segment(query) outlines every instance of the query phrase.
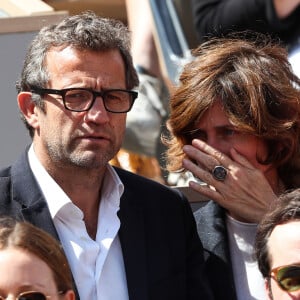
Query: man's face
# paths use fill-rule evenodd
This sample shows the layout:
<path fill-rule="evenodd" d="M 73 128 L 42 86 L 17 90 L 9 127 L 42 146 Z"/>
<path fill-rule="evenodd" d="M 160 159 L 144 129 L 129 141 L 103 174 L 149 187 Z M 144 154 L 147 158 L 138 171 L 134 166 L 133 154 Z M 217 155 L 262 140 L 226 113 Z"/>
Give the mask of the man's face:
<path fill-rule="evenodd" d="M 300 221 L 293 221 L 287 223 L 276 226 L 270 236 L 268 242 L 268 247 L 269 255 L 271 263 L 270 268 L 273 269 L 281 266 L 295 264 L 300 264 Z M 292 292 L 288 292 L 281 289 L 275 280 L 272 277 L 269 282 L 266 282 L 266 288 L 269 295 L 269 299 L 278 300 L 300 300 L 300 290 Z"/>
<path fill-rule="evenodd" d="M 61 96 L 57 95 L 44 95 L 46 114 L 36 108 L 37 120 L 35 126 L 34 149 L 41 161 L 46 165 L 55 162 L 60 165 L 93 168 L 103 167 L 111 159 L 115 156 L 121 146 L 125 129 L 126 113 L 111 113 L 106 111 L 101 97 L 97 97 L 90 111 L 80 112 L 69 111 L 64 108 Z M 76 88 L 74 87 L 89 88 L 98 91 L 105 89 L 125 89 L 125 70 L 123 61 L 119 52 L 115 50 L 104 52 L 81 51 L 68 47 L 63 49 L 53 48 L 46 55 L 46 65 L 50 76 L 50 80 L 47 88 L 57 89 Z"/>

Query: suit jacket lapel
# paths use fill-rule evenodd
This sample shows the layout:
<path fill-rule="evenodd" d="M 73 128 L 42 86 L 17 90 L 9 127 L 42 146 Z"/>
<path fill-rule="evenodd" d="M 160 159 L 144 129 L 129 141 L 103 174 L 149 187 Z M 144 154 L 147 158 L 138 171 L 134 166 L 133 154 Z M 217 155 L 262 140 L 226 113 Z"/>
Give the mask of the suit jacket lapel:
<path fill-rule="evenodd" d="M 208 255 L 208 266 L 213 278 L 216 273 L 218 277 L 217 279 L 218 283 L 214 282 L 223 294 L 224 299 L 229 299 L 234 300 L 236 297 L 233 274 L 232 271 L 227 232 L 225 221 L 225 210 L 213 201 L 210 201 L 203 207 L 198 210 L 195 214 L 197 225 L 197 229 L 205 250 L 207 251 L 206 255 Z"/>
<path fill-rule="evenodd" d="M 16 162 L 12 167 L 11 171 L 12 179 L 12 197 L 14 201 L 19 202 L 22 208 L 21 212 L 24 219 L 25 220 L 48 232 L 58 240 L 58 236 L 51 217 L 47 204 L 30 168 L 27 156 L 27 151 L 22 154 L 22 155 Z"/>
<path fill-rule="evenodd" d="M 219 257 L 225 262 L 229 263 L 229 257 L 227 237 L 226 226 L 224 220 L 224 210 L 218 205 L 214 202 L 210 201 L 202 208 L 200 210 L 195 212 L 195 216 L 197 224 L 197 229 L 202 242 L 205 249 L 215 254 Z"/>
<path fill-rule="evenodd" d="M 143 216 L 143 207 L 135 199 L 134 191 L 130 191 L 126 187 L 123 196 L 121 197 L 120 210 L 118 214 L 121 222 L 121 227 L 119 232 L 119 236 L 122 248 L 124 262 L 125 266 L 128 289 L 129 299 L 134 300 L 146 300 L 148 287 L 147 284 L 146 252 L 144 227 Z M 124 184 L 125 179 L 121 178 Z"/>

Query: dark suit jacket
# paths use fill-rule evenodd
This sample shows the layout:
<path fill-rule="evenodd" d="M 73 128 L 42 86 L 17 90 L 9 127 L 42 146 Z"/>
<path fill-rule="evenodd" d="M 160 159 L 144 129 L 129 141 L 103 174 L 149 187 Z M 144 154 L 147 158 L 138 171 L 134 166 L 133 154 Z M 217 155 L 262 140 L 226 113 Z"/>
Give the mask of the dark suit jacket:
<path fill-rule="evenodd" d="M 125 187 L 124 193 L 121 198 L 119 216 L 121 223 L 119 234 L 124 260 L 129 296 L 130 300 L 171 300 L 200 299 L 207 300 L 212 299 L 210 290 L 203 274 L 204 267 L 203 248 L 198 237 L 194 219 L 191 210 L 187 201 L 181 193 L 150 180 L 120 169 L 116 169 Z M 16 163 L 9 167 L 0 171 L 0 215 L 9 215 L 29 222 L 43 229 L 58 239 L 57 233 L 51 218 L 47 204 L 29 166 L 26 151 Z"/>
<path fill-rule="evenodd" d="M 210 283 L 213 287 L 214 296 L 216 300 L 236 300 L 236 295 L 232 269 L 231 264 L 225 219 L 225 210 L 213 201 L 208 202 L 194 213 L 196 221 L 198 233 L 203 245 L 205 252 L 205 266 L 206 270 L 205 273 L 208 277 Z"/>

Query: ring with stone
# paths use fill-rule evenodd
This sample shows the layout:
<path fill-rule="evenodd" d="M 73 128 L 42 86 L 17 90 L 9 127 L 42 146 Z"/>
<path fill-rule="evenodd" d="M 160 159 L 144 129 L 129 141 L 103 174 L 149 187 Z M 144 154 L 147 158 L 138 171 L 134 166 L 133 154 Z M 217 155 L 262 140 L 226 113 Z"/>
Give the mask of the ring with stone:
<path fill-rule="evenodd" d="M 217 180 L 220 181 L 224 181 L 226 179 L 227 173 L 227 169 L 222 166 L 215 166 L 212 172 L 213 177 Z"/>

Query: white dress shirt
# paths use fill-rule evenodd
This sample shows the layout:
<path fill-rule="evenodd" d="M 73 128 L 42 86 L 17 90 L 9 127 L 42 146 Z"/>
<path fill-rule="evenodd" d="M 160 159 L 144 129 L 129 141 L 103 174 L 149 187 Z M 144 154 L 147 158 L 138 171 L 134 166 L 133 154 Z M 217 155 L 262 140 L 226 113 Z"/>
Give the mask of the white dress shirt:
<path fill-rule="evenodd" d="M 237 297 L 238 300 L 266 300 L 267 297 L 264 286 L 264 280 L 258 268 L 258 266 L 254 251 L 254 244 L 257 227 L 257 224 L 240 222 L 227 215 L 226 222 L 228 234 L 229 246 L 234 278 Z"/>
<path fill-rule="evenodd" d="M 118 231 L 120 227 L 120 221 L 117 215 L 119 208 L 120 200 L 124 187 L 118 176 L 112 167 L 108 165 L 103 185 L 98 217 L 98 227 L 95 241 L 88 235 L 84 221 L 84 217 L 83 213 L 71 200 L 47 172 L 39 161 L 34 152 L 32 145 L 28 154 L 30 166 L 37 181 L 45 197 L 55 226 L 69 262 L 72 272 L 81 300 L 129 300 L 122 252 L 118 235 Z"/>

